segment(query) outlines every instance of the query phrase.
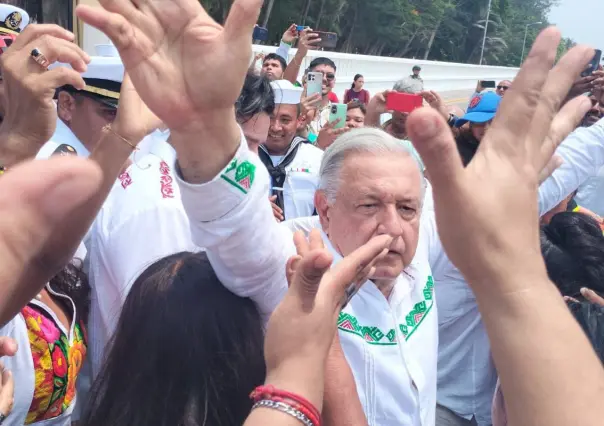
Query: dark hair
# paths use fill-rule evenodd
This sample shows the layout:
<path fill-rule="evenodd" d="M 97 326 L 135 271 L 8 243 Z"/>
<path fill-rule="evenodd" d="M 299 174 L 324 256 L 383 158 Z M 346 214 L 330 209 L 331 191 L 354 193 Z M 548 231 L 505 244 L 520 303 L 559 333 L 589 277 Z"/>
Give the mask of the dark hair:
<path fill-rule="evenodd" d="M 464 129 L 460 129 L 460 131 L 456 138 L 456 144 L 464 166 L 466 166 L 470 163 L 477 151 L 480 143 L 474 136 L 472 132 Z"/>
<path fill-rule="evenodd" d="M 356 81 L 361 78 L 363 78 L 363 75 L 359 74 L 356 74 L 354 77 L 353 84 L 352 82 L 351 89 L 354 89 Z"/>
<path fill-rule="evenodd" d="M 367 109 L 365 105 L 361 102 L 357 100 L 356 100 L 349 102 L 347 105 L 347 111 L 349 111 L 355 109 L 360 109 L 363 113 L 363 115 L 366 115 Z"/>
<path fill-rule="evenodd" d="M 333 71 L 337 71 L 337 68 L 335 64 L 331 59 L 324 57 L 318 57 L 313 60 L 310 64 L 309 68 L 312 72 L 317 67 L 321 65 L 325 65 L 330 66 L 335 70 Z"/>
<path fill-rule="evenodd" d="M 90 308 L 90 297 L 91 291 L 87 275 L 83 271 L 81 262 L 75 263 L 73 261 L 68 264 L 56 275 L 49 281 L 49 286 L 53 291 L 70 297 L 73 301 L 76 307 L 77 322 L 82 321 L 85 325 L 88 321 L 88 317 Z M 53 301 L 63 308 L 67 312 L 73 312 L 73 307 L 70 301 L 60 297 L 56 297 L 51 294 Z"/>
<path fill-rule="evenodd" d="M 275 60 L 279 61 L 283 70 L 285 71 L 287 67 L 287 63 L 285 59 L 279 55 L 275 53 L 270 53 L 264 57 L 263 64 L 268 60 Z"/>
<path fill-rule="evenodd" d="M 235 104 L 236 110 L 236 118 L 241 123 L 245 122 L 257 114 L 261 113 L 272 114 L 275 108 L 274 93 L 269 80 L 266 76 L 257 74 L 250 72 L 246 76 L 243 88 L 240 95 Z"/>
<path fill-rule="evenodd" d="M 556 285 L 564 296 L 580 297 L 580 288 L 587 287 L 599 293 L 604 293 L 604 236 L 598 223 L 588 215 L 577 212 L 563 212 L 553 216 L 549 224 L 542 226 L 540 236 L 542 253 L 545 261 L 549 277 Z"/>
<path fill-rule="evenodd" d="M 248 396 L 253 389 L 264 382 L 266 371 L 263 354 L 263 324 L 256 305 L 249 299 L 236 296 L 225 288 L 218 279 L 205 253 L 192 253 L 184 252 L 165 257 L 149 267 L 134 283 L 126 299 L 106 361 L 92 388 L 89 407 L 83 422 L 86 426 L 172 426 L 176 425 L 195 426 L 205 425 L 240 426 L 249 414 L 252 404 Z"/>

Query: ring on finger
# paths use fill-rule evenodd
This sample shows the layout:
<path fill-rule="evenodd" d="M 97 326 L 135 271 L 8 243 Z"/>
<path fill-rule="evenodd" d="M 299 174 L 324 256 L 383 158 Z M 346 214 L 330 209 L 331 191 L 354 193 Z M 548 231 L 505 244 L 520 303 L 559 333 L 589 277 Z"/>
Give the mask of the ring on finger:
<path fill-rule="evenodd" d="M 38 48 L 34 48 L 31 52 L 30 55 L 34 61 L 40 65 L 40 66 L 46 70 L 47 70 L 50 64 L 49 60 L 47 58 Z"/>

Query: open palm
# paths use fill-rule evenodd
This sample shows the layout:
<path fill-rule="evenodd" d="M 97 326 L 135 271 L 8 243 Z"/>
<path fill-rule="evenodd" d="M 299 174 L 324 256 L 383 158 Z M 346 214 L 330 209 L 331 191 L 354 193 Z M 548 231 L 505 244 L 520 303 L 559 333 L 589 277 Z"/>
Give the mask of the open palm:
<path fill-rule="evenodd" d="M 135 87 L 145 103 L 172 130 L 187 130 L 207 112 L 232 108 L 241 90 L 251 57 L 251 40 L 253 28 L 259 14 L 262 0 L 236 0 L 223 28 L 214 21 L 196 0 L 100 0 L 101 8 L 82 6 L 77 7 L 77 14 L 80 19 L 104 32 L 116 46 Z"/>

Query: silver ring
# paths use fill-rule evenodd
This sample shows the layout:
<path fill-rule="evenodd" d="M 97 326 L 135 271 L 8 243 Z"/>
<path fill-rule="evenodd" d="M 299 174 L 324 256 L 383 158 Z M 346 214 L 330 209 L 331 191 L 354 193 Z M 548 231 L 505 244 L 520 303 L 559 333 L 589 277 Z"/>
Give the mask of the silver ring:
<path fill-rule="evenodd" d="M 38 64 L 45 69 L 48 69 L 50 63 L 44 54 L 38 48 L 34 48 L 31 52 L 30 55 L 33 59 Z"/>

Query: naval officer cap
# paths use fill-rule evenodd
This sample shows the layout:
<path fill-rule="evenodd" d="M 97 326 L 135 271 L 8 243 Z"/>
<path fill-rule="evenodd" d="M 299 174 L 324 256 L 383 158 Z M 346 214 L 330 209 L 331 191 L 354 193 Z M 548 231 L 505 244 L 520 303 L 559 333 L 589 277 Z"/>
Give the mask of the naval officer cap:
<path fill-rule="evenodd" d="M 114 46 L 110 45 L 98 45 L 95 50 L 99 56 L 91 56 L 91 60 L 82 76 L 86 85 L 84 89 L 78 90 L 72 86 L 68 85 L 59 89 L 59 91 L 66 91 L 72 93 L 77 93 L 94 99 L 113 108 L 117 108 L 119 102 L 121 87 L 123 81 L 124 71 L 124 66 Z M 58 63 L 50 67 L 61 66 L 71 66 L 67 64 Z"/>
<path fill-rule="evenodd" d="M 277 80 L 270 83 L 273 89 L 275 98 L 275 104 L 283 104 L 296 105 L 300 104 L 303 91 L 303 88 L 297 87 L 290 82 L 286 80 Z"/>
<path fill-rule="evenodd" d="M 0 4 L 0 35 L 5 34 L 16 35 L 20 34 L 29 23 L 30 19 L 28 13 L 24 10 L 8 4 Z"/>

